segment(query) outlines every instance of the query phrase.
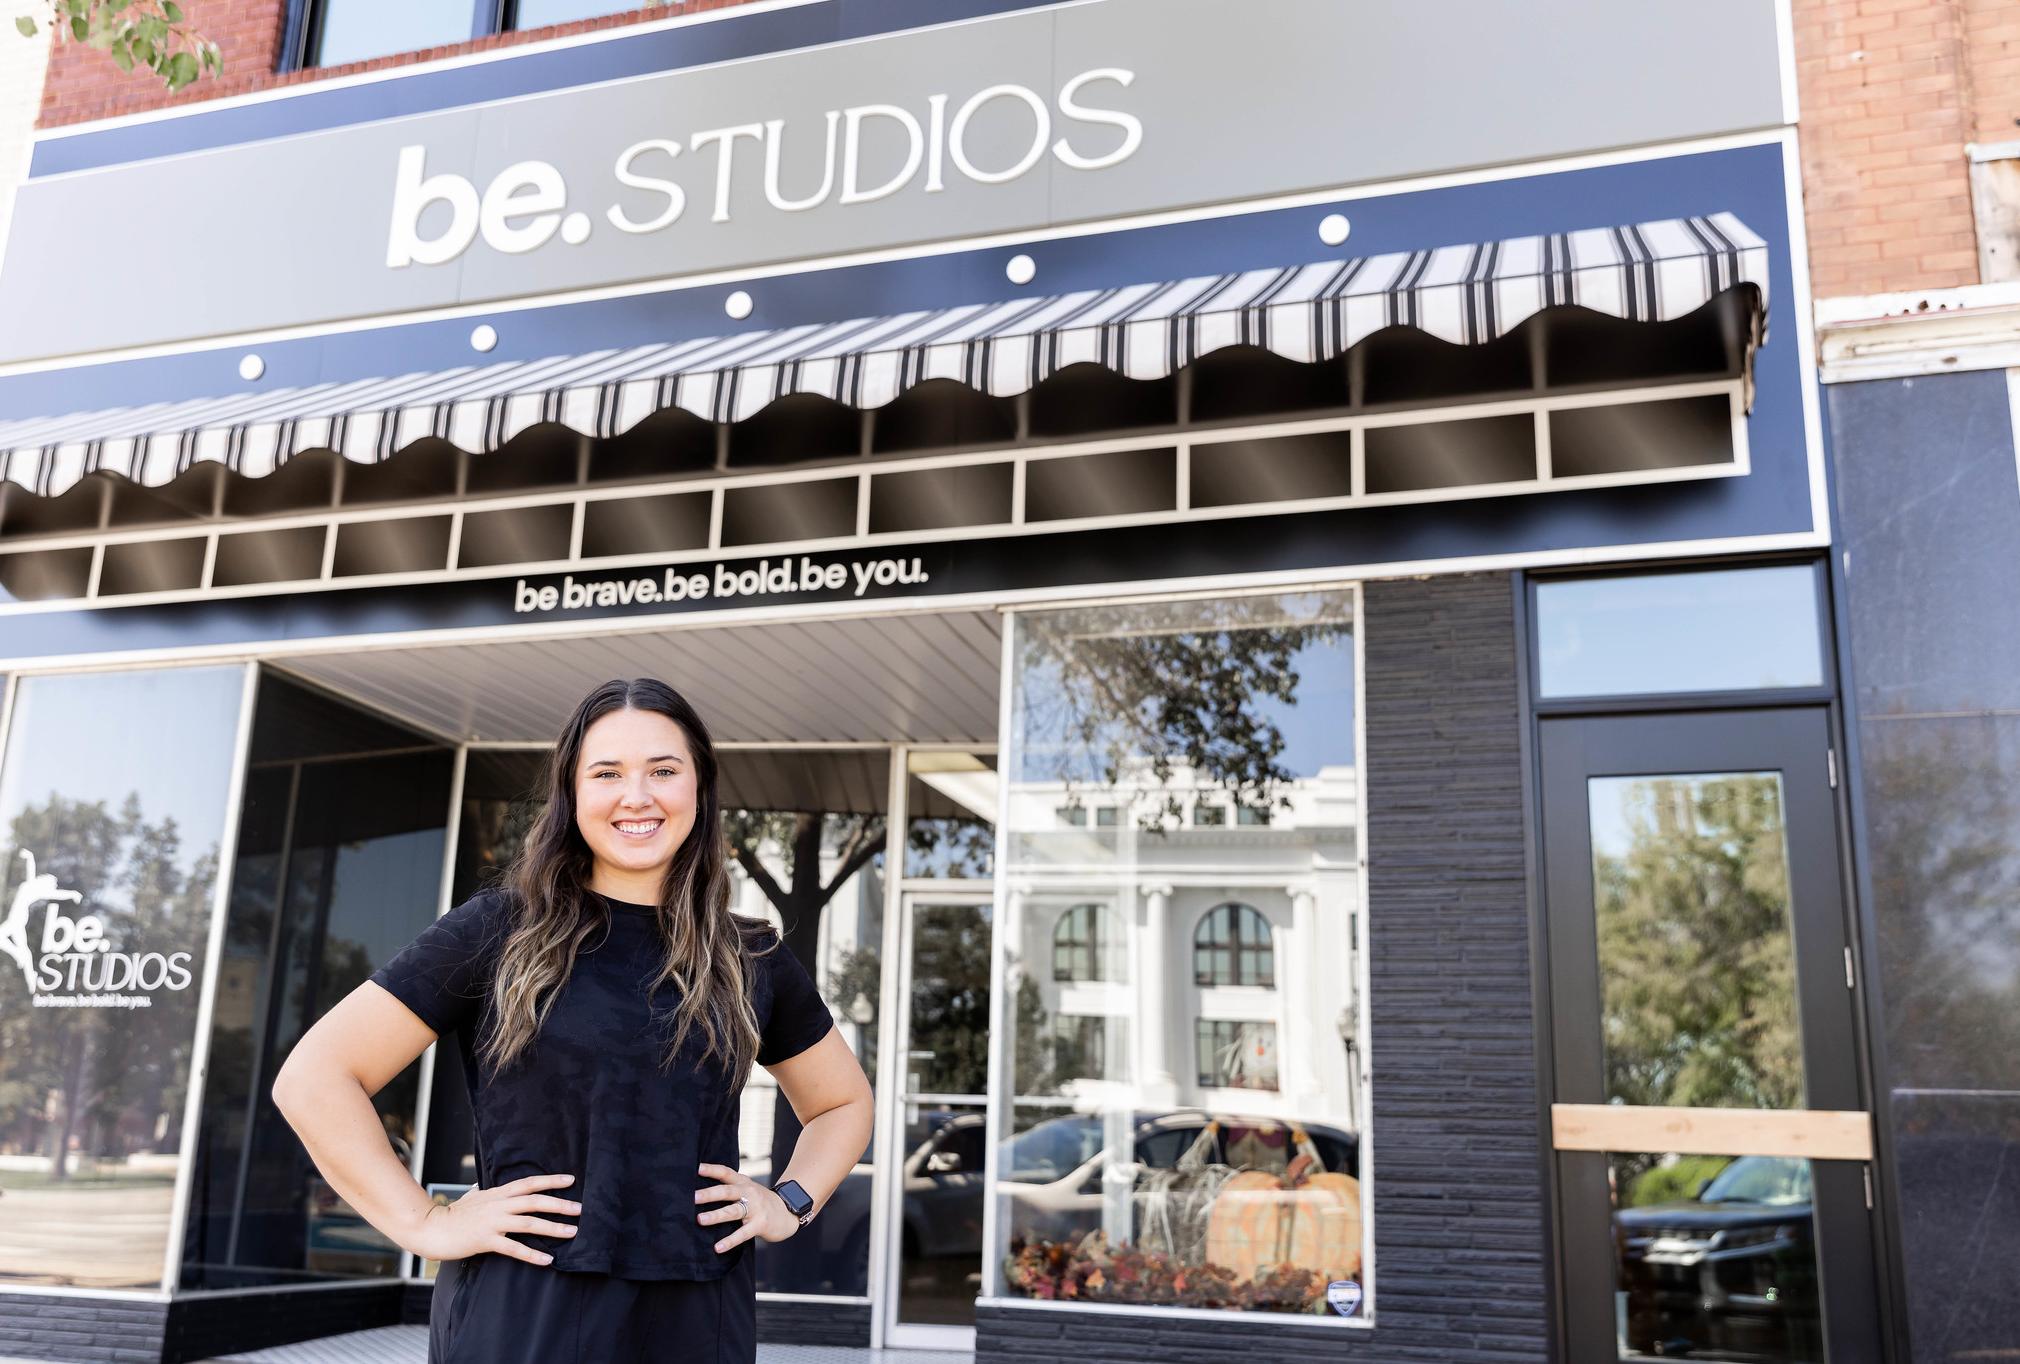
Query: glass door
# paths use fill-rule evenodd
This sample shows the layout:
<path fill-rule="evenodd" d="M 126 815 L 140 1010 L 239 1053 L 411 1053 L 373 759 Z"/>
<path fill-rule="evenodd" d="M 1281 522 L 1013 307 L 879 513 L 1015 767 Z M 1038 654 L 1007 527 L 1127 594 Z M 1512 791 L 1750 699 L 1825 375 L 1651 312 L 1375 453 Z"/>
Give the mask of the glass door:
<path fill-rule="evenodd" d="M 906 891 L 902 899 L 897 1032 L 897 1164 L 888 1192 L 890 1290 L 884 1294 L 887 1344 L 901 1347 L 972 1348 L 975 1301 L 981 1291 L 992 915 L 987 883 L 946 889 Z"/>
<path fill-rule="evenodd" d="M 1670 1358 L 1786 1364 L 1881 1360 L 1870 1216 L 1871 1121 L 1863 1099 L 1826 711 L 1818 707 L 1770 710 L 1543 719 L 1540 726 L 1555 1088 L 1553 1139 L 1557 1154 L 1567 1357 L 1580 1361 Z"/>

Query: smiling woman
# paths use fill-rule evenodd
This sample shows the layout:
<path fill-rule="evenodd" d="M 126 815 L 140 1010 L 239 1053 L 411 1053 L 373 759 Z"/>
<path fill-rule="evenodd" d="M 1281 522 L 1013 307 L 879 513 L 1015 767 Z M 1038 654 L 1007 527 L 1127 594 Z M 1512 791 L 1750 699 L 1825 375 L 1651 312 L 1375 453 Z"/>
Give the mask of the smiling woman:
<path fill-rule="evenodd" d="M 446 914 L 312 1029 L 277 1080 L 273 1094 L 332 1186 L 373 1225 L 416 1254 L 444 1262 L 433 1299 L 430 1362 L 635 1358 L 648 1338 L 706 1342 L 720 1361 L 755 1358 L 753 1241 L 784 1242 L 811 1220 L 869 1144 L 871 1090 L 807 973 L 767 926 L 730 914 L 714 750 L 707 727 L 682 696 L 655 679 L 606 682 L 582 701 L 556 741 L 543 807 L 503 888 L 482 892 Z M 370 1093 L 440 1034 L 455 1033 L 477 1128 L 478 1183 L 456 1203 L 437 1207 L 362 1122 Z M 736 1170 L 739 1096 L 753 1063 L 769 1070 L 805 1127 L 775 1185 L 761 1185 Z"/>

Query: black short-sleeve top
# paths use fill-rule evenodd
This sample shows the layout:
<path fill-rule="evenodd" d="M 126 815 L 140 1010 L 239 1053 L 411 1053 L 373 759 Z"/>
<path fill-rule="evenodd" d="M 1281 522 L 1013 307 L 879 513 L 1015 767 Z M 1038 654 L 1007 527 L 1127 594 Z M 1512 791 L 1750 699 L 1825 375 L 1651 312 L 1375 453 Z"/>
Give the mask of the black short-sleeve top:
<path fill-rule="evenodd" d="M 748 1241 L 723 1254 L 712 1250 L 724 1227 L 699 1223 L 694 1191 L 709 1182 L 696 1169 L 703 1161 L 737 1167 L 739 1101 L 745 1078 L 702 1056 L 699 1032 L 691 1032 L 672 1068 L 661 1070 L 679 994 L 669 985 L 645 997 L 664 951 L 655 908 L 595 897 L 608 907 L 608 932 L 588 935 L 538 1037 L 504 1073 L 479 1075 L 475 1047 L 493 1021 L 491 990 L 497 957 L 511 926 L 516 901 L 500 889 L 480 893 L 443 915 L 370 977 L 441 1036 L 455 1035 L 473 1108 L 479 1186 L 491 1187 L 534 1174 L 573 1173 L 575 1183 L 549 1192 L 582 1203 L 574 1238 L 515 1233 L 515 1239 L 553 1255 L 552 1267 L 638 1279 L 711 1279 L 725 1276 L 751 1248 Z M 834 1021 L 808 973 L 767 924 L 739 918 L 747 950 L 747 982 L 761 1035 L 757 1061 L 770 1067 L 821 1041 Z"/>

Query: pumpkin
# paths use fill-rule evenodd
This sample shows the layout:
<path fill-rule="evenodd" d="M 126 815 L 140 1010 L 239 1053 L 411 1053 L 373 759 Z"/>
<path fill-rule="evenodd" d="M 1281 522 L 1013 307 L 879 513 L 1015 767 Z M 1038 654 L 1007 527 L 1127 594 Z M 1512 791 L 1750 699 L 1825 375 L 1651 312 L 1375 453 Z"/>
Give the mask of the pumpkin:
<path fill-rule="evenodd" d="M 1278 1177 L 1261 1171 L 1245 1171 L 1231 1176 L 1222 1184 L 1210 1208 L 1206 1245 L 1206 1261 L 1231 1270 L 1239 1282 L 1252 1279 L 1258 1269 L 1274 1266 L 1282 1260 L 1279 1253 L 1282 1189 Z"/>

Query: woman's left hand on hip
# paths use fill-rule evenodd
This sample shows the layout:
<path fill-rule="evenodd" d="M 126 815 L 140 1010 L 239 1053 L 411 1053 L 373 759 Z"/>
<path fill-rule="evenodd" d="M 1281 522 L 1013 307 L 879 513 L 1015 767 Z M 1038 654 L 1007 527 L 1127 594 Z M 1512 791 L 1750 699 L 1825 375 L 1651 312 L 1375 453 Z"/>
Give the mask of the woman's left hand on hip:
<path fill-rule="evenodd" d="M 705 1225 L 732 1223 L 729 1234 L 716 1242 L 714 1249 L 721 1253 L 754 1238 L 775 1243 L 789 1238 L 799 1230 L 799 1223 L 774 1190 L 759 1184 L 730 1167 L 705 1162 L 697 1167 L 702 1176 L 717 1179 L 718 1183 L 696 1189 L 696 1203 L 718 1205 L 698 1213 L 698 1221 Z"/>

